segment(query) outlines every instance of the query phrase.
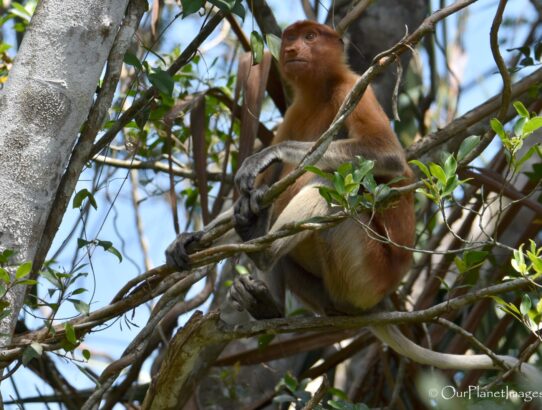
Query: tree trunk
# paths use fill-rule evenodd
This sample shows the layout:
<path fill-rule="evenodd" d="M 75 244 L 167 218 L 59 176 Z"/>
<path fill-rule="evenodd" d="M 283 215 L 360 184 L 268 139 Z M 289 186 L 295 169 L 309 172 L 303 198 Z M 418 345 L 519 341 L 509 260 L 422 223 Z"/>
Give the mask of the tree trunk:
<path fill-rule="evenodd" d="M 32 260 L 60 180 L 79 130 L 87 115 L 108 54 L 123 17 L 128 0 L 44 0 L 39 3 L 24 38 L 6 84 L 0 95 L 0 210 L 0 252 L 10 248 L 16 252 L 11 262 L 13 266 L 25 261 Z M 15 323 L 23 303 L 26 286 L 16 286 L 1 298 L 9 303 L 10 315 L 0 321 L 0 348 L 10 343 Z M 9 268 L 12 280 L 14 269 Z"/>

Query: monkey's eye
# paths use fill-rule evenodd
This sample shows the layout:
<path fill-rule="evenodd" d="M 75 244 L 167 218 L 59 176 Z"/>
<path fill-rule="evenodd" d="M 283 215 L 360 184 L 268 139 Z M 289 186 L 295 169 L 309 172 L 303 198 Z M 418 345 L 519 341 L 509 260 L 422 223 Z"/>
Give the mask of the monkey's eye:
<path fill-rule="evenodd" d="M 316 33 L 312 32 L 309 32 L 305 34 L 305 39 L 309 41 L 315 40 L 317 36 Z"/>

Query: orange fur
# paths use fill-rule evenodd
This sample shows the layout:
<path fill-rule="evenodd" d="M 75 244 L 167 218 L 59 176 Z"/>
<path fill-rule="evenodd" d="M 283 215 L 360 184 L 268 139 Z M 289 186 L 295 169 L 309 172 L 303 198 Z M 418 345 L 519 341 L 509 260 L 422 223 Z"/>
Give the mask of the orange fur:
<path fill-rule="evenodd" d="M 281 72 L 294 90 L 294 98 L 273 141 L 273 145 L 289 140 L 304 141 L 315 141 L 330 125 L 346 95 L 353 87 L 358 77 L 346 66 L 342 43 L 337 33 L 327 26 L 308 21 L 301 21 L 290 26 L 284 31 L 280 59 Z M 310 273 L 323 279 L 327 291 L 337 307 L 368 308 L 379 302 L 385 295 L 395 288 L 409 268 L 411 255 L 409 251 L 371 238 L 365 229 L 351 221 L 347 221 L 328 231 L 310 234 L 288 254 L 297 264 Z M 349 137 L 336 146 L 347 151 L 352 159 L 361 153 L 360 148 L 374 152 L 376 157 L 395 154 L 404 162 L 404 179 L 399 185 L 412 181 L 412 174 L 406 162 L 403 151 L 388 121 L 370 86 L 346 122 Z M 413 246 L 415 224 L 412 194 L 402 195 L 394 206 L 376 213 L 369 223 L 371 228 L 395 242 L 405 246 Z M 305 174 L 274 203 L 273 213 L 275 220 L 302 188 L 314 181 L 314 174 Z M 283 164 L 280 177 L 292 170 L 293 164 Z"/>

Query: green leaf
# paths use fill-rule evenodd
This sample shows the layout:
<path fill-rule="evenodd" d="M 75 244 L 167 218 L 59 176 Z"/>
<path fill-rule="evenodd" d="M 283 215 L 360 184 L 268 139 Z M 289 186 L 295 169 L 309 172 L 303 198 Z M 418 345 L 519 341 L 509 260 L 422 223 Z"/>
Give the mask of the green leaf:
<path fill-rule="evenodd" d="M 26 276 L 31 273 L 32 267 L 32 262 L 25 262 L 18 267 L 16 271 L 15 276 L 16 279 L 20 279 Z"/>
<path fill-rule="evenodd" d="M 70 344 L 76 345 L 77 343 L 77 339 L 73 325 L 69 323 L 65 323 L 64 328 L 65 332 L 65 336 L 67 340 Z"/>
<path fill-rule="evenodd" d="M 159 68 L 157 68 L 154 72 L 149 74 L 148 78 L 151 84 L 161 93 L 167 96 L 172 96 L 174 87 L 174 81 L 169 73 Z"/>
<path fill-rule="evenodd" d="M 181 0 L 182 11 L 183 13 L 183 18 L 184 18 L 191 14 L 198 12 L 203 6 L 205 1 L 203 0 Z"/>
<path fill-rule="evenodd" d="M 522 315 L 527 315 L 529 312 L 532 306 L 532 303 L 530 297 L 526 294 L 525 293 L 522 297 L 522 300 L 520 306 L 520 311 Z"/>
<path fill-rule="evenodd" d="M 29 12 L 25 7 L 18 3 L 17 2 L 13 2 L 12 4 L 13 8 L 12 7 L 9 11 L 11 14 L 16 16 L 20 18 L 26 22 L 26 23 L 30 22 L 31 18 L 31 14 Z"/>
<path fill-rule="evenodd" d="M 10 277 L 8 271 L 5 269 L 0 267 L 0 281 L 2 281 L 7 284 L 8 283 L 10 283 Z"/>
<path fill-rule="evenodd" d="M 529 118 L 530 116 L 529 112 L 526 108 L 521 101 L 516 101 L 512 103 L 517 112 L 521 117 Z"/>
<path fill-rule="evenodd" d="M 112 242 L 108 241 L 97 240 L 96 244 L 101 247 L 106 251 L 116 256 L 119 260 L 119 262 L 122 262 L 122 256 L 118 250 L 113 246 Z"/>
<path fill-rule="evenodd" d="M 81 238 L 79 238 L 77 239 L 77 243 L 78 249 L 79 249 L 85 246 L 89 245 L 93 243 L 93 241 L 88 241 Z"/>
<path fill-rule="evenodd" d="M 447 179 L 449 179 L 456 175 L 457 167 L 457 162 L 454 156 L 450 154 L 446 159 L 444 165 L 444 169 Z"/>
<path fill-rule="evenodd" d="M 92 193 L 91 193 L 86 189 L 81 189 L 83 190 L 78 191 L 74 197 L 72 205 L 72 208 L 80 208 L 84 199 L 88 199 L 91 205 L 94 209 L 97 209 L 97 204 L 95 199 Z"/>
<path fill-rule="evenodd" d="M 295 392 L 297 389 L 298 383 L 296 379 L 288 372 L 289 373 L 286 373 L 283 379 L 285 385 L 291 392 Z"/>
<path fill-rule="evenodd" d="M 259 64 L 262 60 L 264 47 L 263 40 L 260 34 L 256 31 L 252 31 L 250 38 L 250 42 L 251 46 L 253 61 L 253 65 Z"/>
<path fill-rule="evenodd" d="M 265 38 L 266 38 L 266 42 L 269 49 L 269 50 L 274 58 L 278 61 L 280 58 L 281 40 L 278 36 L 271 34 L 267 34 Z"/>
<path fill-rule="evenodd" d="M 135 67 L 137 70 L 142 71 L 143 67 L 137 56 L 129 52 L 126 52 L 126 53 L 123 60 L 125 64 Z"/>
<path fill-rule="evenodd" d="M 237 15 L 243 20 L 244 20 L 246 15 L 246 11 L 243 5 L 241 0 L 237 0 L 235 3 L 235 4 L 232 9 L 232 13 Z"/>
<path fill-rule="evenodd" d="M 332 174 L 325 172 L 314 166 L 310 165 L 303 168 L 308 172 L 310 172 L 315 174 L 327 180 L 331 181 L 333 178 Z"/>
<path fill-rule="evenodd" d="M 220 10 L 225 11 L 231 11 L 234 7 L 236 3 L 236 0 L 208 0 L 209 2 L 219 8 Z"/>
<path fill-rule="evenodd" d="M 427 178 L 431 177 L 431 174 L 428 167 L 424 164 L 418 160 L 412 160 L 408 162 L 410 163 L 417 166 L 420 170 Z"/>
<path fill-rule="evenodd" d="M 349 162 L 347 162 L 342 164 L 337 168 L 337 172 L 343 177 L 346 177 L 352 170 L 352 164 Z"/>
<path fill-rule="evenodd" d="M 269 345 L 271 341 L 275 338 L 275 335 L 271 334 L 265 334 L 258 337 L 258 347 L 259 349 L 263 349 Z"/>
<path fill-rule="evenodd" d="M 490 121 L 490 125 L 493 130 L 500 138 L 504 140 L 508 138 L 501 122 L 496 118 L 492 118 Z"/>
<path fill-rule="evenodd" d="M 523 133 L 525 134 L 529 134 L 535 131 L 541 127 L 542 127 L 542 117 L 539 116 L 531 118 L 529 121 L 528 120 L 525 124 L 523 128 Z"/>
<path fill-rule="evenodd" d="M 434 163 L 430 163 L 429 166 L 432 175 L 436 177 L 442 185 L 445 185 L 447 181 L 447 177 L 443 169 L 439 165 Z"/>
<path fill-rule="evenodd" d="M 486 251 L 479 251 L 473 250 L 475 251 L 466 251 L 464 255 L 464 259 L 468 266 L 472 267 L 481 263 L 484 262 L 488 255 L 490 253 Z"/>
<path fill-rule="evenodd" d="M 345 189 L 344 180 L 339 173 L 335 172 L 333 178 L 333 186 L 339 195 L 344 195 L 345 193 Z"/>
<path fill-rule="evenodd" d="M 480 137 L 476 135 L 475 135 L 467 137 L 463 142 L 462 142 L 458 151 L 457 158 L 458 161 L 462 161 L 471 151 L 479 145 L 480 141 Z"/>
<path fill-rule="evenodd" d="M 4 264 L 9 262 L 10 257 L 15 253 L 14 251 L 10 249 L 7 249 L 0 253 L 0 264 Z"/>
<path fill-rule="evenodd" d="M 73 305 L 77 311 L 83 315 L 88 315 L 90 308 L 88 304 L 82 301 L 75 299 L 71 299 L 71 298 L 67 300 L 70 301 Z"/>

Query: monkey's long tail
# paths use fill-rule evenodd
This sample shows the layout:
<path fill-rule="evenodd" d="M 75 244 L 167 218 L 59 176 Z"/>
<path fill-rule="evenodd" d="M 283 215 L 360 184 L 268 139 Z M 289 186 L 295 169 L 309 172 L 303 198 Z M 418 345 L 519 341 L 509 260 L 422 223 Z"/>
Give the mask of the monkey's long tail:
<path fill-rule="evenodd" d="M 452 354 L 436 352 L 421 346 L 415 343 L 402 334 L 398 327 L 393 325 L 380 325 L 378 326 L 371 326 L 371 330 L 377 338 L 388 345 L 398 353 L 418 363 L 432 366 L 444 369 L 469 370 L 482 369 L 498 369 L 502 368 L 490 357 L 482 354 L 466 355 Z M 522 374 L 528 379 L 529 384 L 536 386 L 542 386 L 542 373 L 535 367 L 527 363 L 522 363 L 519 369 Z M 497 355 L 498 359 L 511 367 L 516 365 L 519 361 L 517 358 L 510 356 Z"/>

